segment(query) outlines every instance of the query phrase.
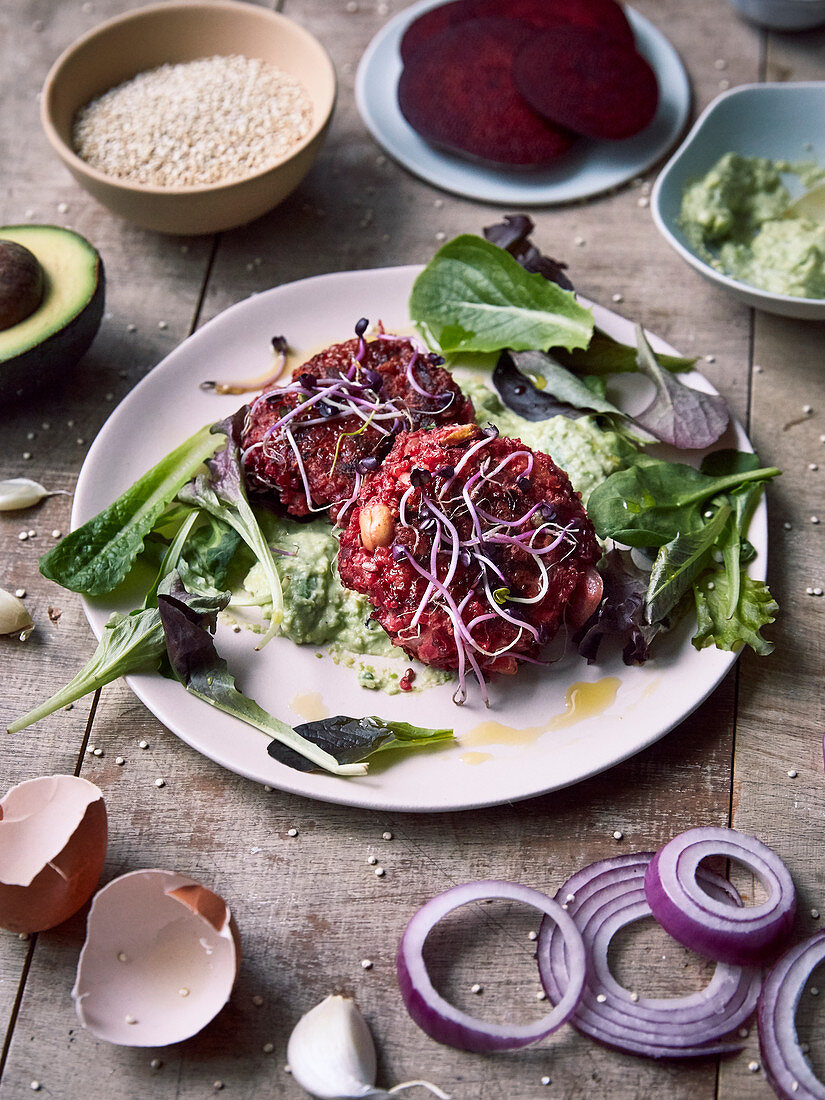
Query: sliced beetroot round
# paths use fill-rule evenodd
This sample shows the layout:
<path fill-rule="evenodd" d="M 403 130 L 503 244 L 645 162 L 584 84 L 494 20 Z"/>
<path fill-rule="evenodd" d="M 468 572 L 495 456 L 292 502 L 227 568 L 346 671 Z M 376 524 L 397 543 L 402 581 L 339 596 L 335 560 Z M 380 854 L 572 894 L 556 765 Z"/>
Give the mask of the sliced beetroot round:
<path fill-rule="evenodd" d="M 477 4 L 475 0 L 453 0 L 451 2 L 429 9 L 411 23 L 403 35 L 400 45 L 400 51 L 402 59 L 406 65 L 419 47 L 449 27 L 473 18 Z"/>
<path fill-rule="evenodd" d="M 515 58 L 513 71 L 515 84 L 528 104 L 549 121 L 579 134 L 602 139 L 623 139 L 640 132 L 653 120 L 658 103 L 658 87 L 655 74 L 647 62 L 635 50 L 616 42 L 602 32 L 573 25 L 534 35 L 524 41 Z"/>
<path fill-rule="evenodd" d="M 565 129 L 546 121 L 531 109 L 517 90 L 512 73 L 515 55 L 534 33 L 529 27 L 512 20 L 491 18 L 476 20 L 445 29 L 420 46 L 403 70 L 398 87 L 399 108 L 405 119 L 426 141 L 489 163 L 505 166 L 535 167 L 550 164 L 567 151 L 573 138 Z"/>
<path fill-rule="evenodd" d="M 519 20 L 536 29 L 550 30 L 563 25 L 582 26 L 601 31 L 617 41 L 633 47 L 635 42 L 633 32 L 621 5 L 614 0 L 474 0 L 474 16 L 479 17 L 504 17 Z"/>

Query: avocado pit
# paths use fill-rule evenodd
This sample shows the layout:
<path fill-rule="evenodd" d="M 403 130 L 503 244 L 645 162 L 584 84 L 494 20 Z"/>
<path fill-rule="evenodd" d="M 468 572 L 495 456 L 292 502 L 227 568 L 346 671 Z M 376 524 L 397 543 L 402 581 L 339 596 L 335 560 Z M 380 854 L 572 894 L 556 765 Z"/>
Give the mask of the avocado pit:
<path fill-rule="evenodd" d="M 6 239 L 0 239 L 0 330 L 5 330 L 28 318 L 40 305 L 44 296 L 45 282 L 43 269 L 38 259 L 30 250 L 20 243 Z"/>

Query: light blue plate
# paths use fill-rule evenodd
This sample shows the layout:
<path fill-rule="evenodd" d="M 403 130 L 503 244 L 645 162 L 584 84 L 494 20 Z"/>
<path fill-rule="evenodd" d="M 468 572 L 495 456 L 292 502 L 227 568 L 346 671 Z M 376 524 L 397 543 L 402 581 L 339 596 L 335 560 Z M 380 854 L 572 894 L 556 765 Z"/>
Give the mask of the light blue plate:
<path fill-rule="evenodd" d="M 777 314 L 799 318 L 825 320 L 825 300 L 773 294 L 741 282 L 717 271 L 694 254 L 678 222 L 682 194 L 686 184 L 703 176 L 727 152 L 793 161 L 810 159 L 825 166 L 825 81 L 743 85 L 720 95 L 703 112 L 685 140 L 657 178 L 651 196 L 651 210 L 659 231 L 684 260 L 709 281 L 725 289 L 750 306 Z M 803 188 L 793 177 L 789 177 L 788 188 L 798 193 Z"/>
<path fill-rule="evenodd" d="M 362 57 L 356 77 L 356 100 L 361 117 L 378 143 L 408 170 L 442 189 L 471 198 L 518 207 L 560 204 L 593 196 L 618 186 L 645 171 L 671 148 L 683 131 L 689 115 L 691 96 L 687 74 L 675 49 L 651 23 L 629 7 L 624 8 L 633 29 L 638 49 L 657 74 L 661 99 L 652 123 L 637 136 L 616 143 L 580 138 L 555 168 L 522 171 L 487 168 L 437 150 L 419 137 L 402 116 L 397 103 L 397 87 L 402 68 L 399 45 L 406 28 L 420 14 L 445 0 L 420 0 L 391 19 L 373 39 Z"/>

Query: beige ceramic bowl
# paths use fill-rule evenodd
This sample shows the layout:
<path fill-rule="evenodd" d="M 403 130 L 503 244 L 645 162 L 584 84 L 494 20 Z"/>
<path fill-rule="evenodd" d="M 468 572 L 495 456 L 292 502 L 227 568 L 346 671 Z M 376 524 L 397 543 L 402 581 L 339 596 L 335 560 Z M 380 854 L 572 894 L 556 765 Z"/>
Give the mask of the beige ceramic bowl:
<path fill-rule="evenodd" d="M 48 74 L 42 95 L 41 118 L 48 140 L 80 185 L 115 213 L 143 227 L 165 233 L 194 234 L 215 232 L 247 223 L 277 205 L 300 183 L 320 150 L 331 119 L 336 93 L 335 73 L 327 52 L 313 36 L 284 16 L 251 4 L 234 0 L 170 0 L 140 8 L 103 23 L 78 40 L 59 57 Z M 144 71 L 166 63 L 180 63 L 210 56 L 232 54 L 264 59 L 302 82 L 313 102 L 314 118 L 310 132 L 270 168 L 231 183 L 175 188 L 164 188 L 121 181 L 92 168 L 74 153 L 70 138 L 75 113 L 93 98 Z"/>

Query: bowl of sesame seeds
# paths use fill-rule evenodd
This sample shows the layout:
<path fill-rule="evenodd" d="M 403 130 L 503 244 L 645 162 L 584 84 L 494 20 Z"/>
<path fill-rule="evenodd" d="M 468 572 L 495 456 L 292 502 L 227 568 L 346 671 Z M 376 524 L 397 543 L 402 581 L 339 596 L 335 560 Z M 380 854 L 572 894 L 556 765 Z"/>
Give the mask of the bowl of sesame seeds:
<path fill-rule="evenodd" d="M 278 13 L 239 0 L 168 0 L 143 7 L 102 23 L 70 46 L 54 63 L 45 81 L 41 105 L 41 119 L 47 138 L 76 181 L 106 207 L 133 223 L 162 233 L 189 234 L 212 233 L 244 224 L 271 210 L 298 186 L 320 151 L 331 120 L 336 94 L 335 72 L 326 50 L 308 31 Z"/>

